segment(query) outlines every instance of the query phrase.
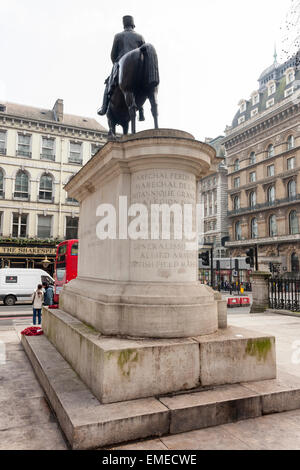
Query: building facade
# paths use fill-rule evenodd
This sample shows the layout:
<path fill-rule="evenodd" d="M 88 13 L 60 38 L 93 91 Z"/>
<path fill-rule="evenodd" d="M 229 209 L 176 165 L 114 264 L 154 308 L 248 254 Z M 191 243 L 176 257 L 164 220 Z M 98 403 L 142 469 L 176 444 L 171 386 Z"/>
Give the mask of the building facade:
<path fill-rule="evenodd" d="M 200 233 L 200 244 L 213 243 L 216 257 L 223 257 L 226 253 L 226 249 L 224 246 L 224 238 L 228 237 L 227 220 L 227 168 L 225 165 L 225 154 L 222 142 L 224 136 L 220 136 L 214 139 L 206 138 L 204 141 L 215 148 L 217 157 L 220 161 L 217 172 L 213 173 L 208 176 L 201 179 L 198 184 L 198 202 L 201 206 Z"/>
<path fill-rule="evenodd" d="M 239 101 L 239 109 L 234 118 L 231 126 L 226 128 L 226 136 L 224 140 L 226 151 L 228 171 L 228 213 L 230 241 L 226 244 L 232 257 L 245 256 L 246 249 L 257 244 L 259 270 L 269 270 L 270 262 L 277 267 L 281 273 L 299 272 L 300 248 L 300 178 L 299 174 L 300 166 L 300 70 L 296 56 L 281 64 L 277 63 L 275 55 L 274 63 L 263 72 L 259 78 L 259 87 L 251 94 L 250 99 Z"/>
<path fill-rule="evenodd" d="M 0 267 L 45 267 L 48 259 L 53 264 L 57 242 L 64 239 L 77 238 L 79 205 L 76 200 L 70 199 L 63 188 L 71 176 L 77 172 L 107 140 L 107 131 L 94 119 L 65 114 L 63 107 L 63 100 L 58 99 L 52 110 L 42 109 L 11 103 L 0 103 Z"/>

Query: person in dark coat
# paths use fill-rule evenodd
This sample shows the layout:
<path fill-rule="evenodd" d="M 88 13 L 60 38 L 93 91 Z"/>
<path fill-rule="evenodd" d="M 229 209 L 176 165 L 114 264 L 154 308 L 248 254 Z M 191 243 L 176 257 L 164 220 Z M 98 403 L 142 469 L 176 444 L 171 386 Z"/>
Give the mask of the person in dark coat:
<path fill-rule="evenodd" d="M 54 299 L 54 295 L 52 286 L 49 286 L 47 282 L 45 282 L 43 283 L 44 293 L 44 305 L 46 306 L 53 305 Z"/>

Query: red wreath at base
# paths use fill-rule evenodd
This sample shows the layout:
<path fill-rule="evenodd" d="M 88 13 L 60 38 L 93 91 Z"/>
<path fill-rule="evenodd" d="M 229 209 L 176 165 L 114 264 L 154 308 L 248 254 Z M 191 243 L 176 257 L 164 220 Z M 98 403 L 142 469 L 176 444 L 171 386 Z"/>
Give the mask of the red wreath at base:
<path fill-rule="evenodd" d="M 43 330 L 39 327 L 32 326 L 25 329 L 21 332 L 22 335 L 31 336 L 36 336 L 43 335 Z"/>

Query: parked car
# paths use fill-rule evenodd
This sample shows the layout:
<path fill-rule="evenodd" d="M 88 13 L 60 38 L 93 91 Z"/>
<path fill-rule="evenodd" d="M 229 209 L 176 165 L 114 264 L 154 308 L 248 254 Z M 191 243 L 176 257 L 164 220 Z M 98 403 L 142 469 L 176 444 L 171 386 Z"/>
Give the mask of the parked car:
<path fill-rule="evenodd" d="M 27 301 L 31 300 L 31 297 L 38 284 L 40 284 L 45 281 L 52 285 L 54 284 L 53 278 L 45 271 L 40 269 L 12 268 L 4 268 L 0 270 L 0 301 L 2 300 L 5 305 L 12 306 L 18 301 Z"/>

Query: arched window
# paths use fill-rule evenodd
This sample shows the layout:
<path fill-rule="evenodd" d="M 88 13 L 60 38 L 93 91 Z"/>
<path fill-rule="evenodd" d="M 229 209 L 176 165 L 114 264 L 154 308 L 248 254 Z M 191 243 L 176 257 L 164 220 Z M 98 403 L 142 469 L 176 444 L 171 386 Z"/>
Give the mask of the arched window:
<path fill-rule="evenodd" d="M 235 225 L 235 240 L 241 240 L 241 224 L 238 220 Z"/>
<path fill-rule="evenodd" d="M 234 171 L 236 171 L 240 169 L 240 164 L 239 159 L 236 159 L 234 163 Z"/>
<path fill-rule="evenodd" d="M 240 198 L 239 196 L 235 196 L 234 199 L 234 210 L 238 210 L 240 207 Z"/>
<path fill-rule="evenodd" d="M 270 144 L 267 149 L 267 156 L 269 157 L 273 157 L 274 155 L 274 148 L 273 144 Z"/>
<path fill-rule="evenodd" d="M 252 191 L 251 193 L 250 191 L 249 200 L 250 207 L 252 207 L 256 206 L 256 195 L 255 191 Z"/>
<path fill-rule="evenodd" d="M 51 176 L 49 175 L 43 174 L 40 180 L 39 197 L 40 200 L 51 201 L 52 201 L 53 185 L 53 180 Z"/>
<path fill-rule="evenodd" d="M 292 135 L 290 135 L 287 140 L 287 146 L 288 150 L 293 149 L 294 147 L 294 136 Z"/>
<path fill-rule="evenodd" d="M 296 253 L 292 253 L 291 258 L 291 271 L 294 272 L 299 272 L 299 259 Z"/>
<path fill-rule="evenodd" d="M 288 197 L 291 198 L 295 197 L 296 195 L 296 184 L 295 180 L 291 180 L 290 182 L 289 180 L 288 187 Z"/>
<path fill-rule="evenodd" d="M 0 197 L 3 197 L 4 195 L 4 175 L 2 169 L 0 169 Z"/>
<path fill-rule="evenodd" d="M 274 214 L 269 217 L 269 236 L 276 236 L 277 234 L 277 226 L 276 217 Z"/>
<path fill-rule="evenodd" d="M 250 153 L 250 165 L 256 163 L 256 155 L 254 151 Z"/>
<path fill-rule="evenodd" d="M 296 210 L 292 210 L 289 215 L 289 233 L 292 234 L 298 234 L 299 232 L 299 227 L 298 218 Z"/>
<path fill-rule="evenodd" d="M 251 238 L 257 238 L 258 236 L 258 229 L 257 218 L 253 218 L 251 221 Z"/>
<path fill-rule="evenodd" d="M 270 186 L 268 189 L 267 195 L 268 199 L 268 202 L 273 203 L 275 200 L 275 188 L 274 186 Z"/>
<path fill-rule="evenodd" d="M 25 171 L 19 170 L 16 176 L 15 187 L 14 197 L 19 198 L 28 199 L 29 197 L 29 179 L 27 174 Z"/>

